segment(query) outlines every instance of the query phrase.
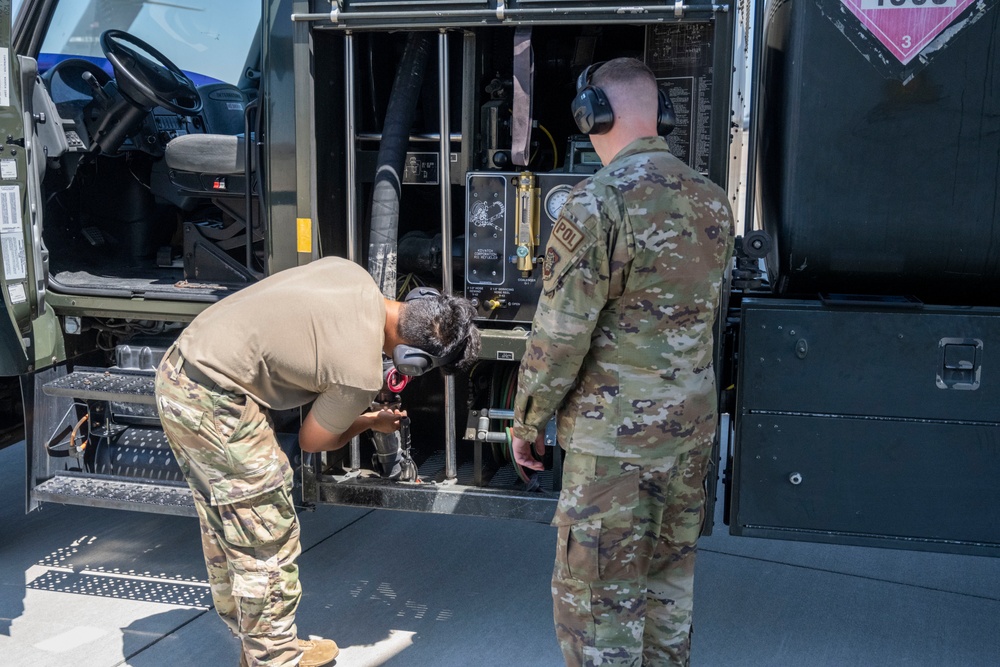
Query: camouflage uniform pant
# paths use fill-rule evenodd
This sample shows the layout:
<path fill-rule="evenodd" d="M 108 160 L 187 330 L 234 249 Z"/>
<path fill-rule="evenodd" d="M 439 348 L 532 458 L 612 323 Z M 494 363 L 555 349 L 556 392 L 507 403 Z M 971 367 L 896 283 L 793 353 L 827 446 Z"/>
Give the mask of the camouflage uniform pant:
<path fill-rule="evenodd" d="M 701 530 L 704 508 L 704 481 L 707 451 L 697 450 L 661 461 L 635 461 L 570 452 L 566 456 L 560 502 L 553 522 L 558 528 L 557 552 L 552 581 L 556 633 L 568 667 L 629 667 L 689 664 L 696 541 Z"/>
<path fill-rule="evenodd" d="M 215 609 L 242 644 L 242 665 L 275 667 L 298 665 L 301 658 L 294 616 L 301 596 L 296 559 L 300 553 L 299 525 L 291 498 L 291 472 L 285 455 L 281 452 L 266 414 L 251 400 L 216 387 L 196 383 L 170 362 L 168 353 L 157 372 L 156 385 L 157 406 L 168 441 L 191 488 L 200 522 L 203 548 Z M 253 475 L 246 476 L 248 461 L 277 461 L 283 466 L 284 484 L 258 492 L 252 486 Z"/>

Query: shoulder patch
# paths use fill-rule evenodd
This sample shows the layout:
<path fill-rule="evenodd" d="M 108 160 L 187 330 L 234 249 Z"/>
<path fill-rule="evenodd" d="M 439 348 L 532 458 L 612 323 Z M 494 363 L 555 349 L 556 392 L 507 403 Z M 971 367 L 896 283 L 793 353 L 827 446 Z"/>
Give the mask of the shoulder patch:
<path fill-rule="evenodd" d="M 557 243 L 562 246 L 571 254 L 576 250 L 585 238 L 585 233 L 564 217 L 560 217 L 556 225 L 551 232 L 551 241 Z"/>
<path fill-rule="evenodd" d="M 547 249 L 543 263 L 543 280 L 548 281 L 553 275 L 561 259 L 559 252 L 550 244 Z"/>

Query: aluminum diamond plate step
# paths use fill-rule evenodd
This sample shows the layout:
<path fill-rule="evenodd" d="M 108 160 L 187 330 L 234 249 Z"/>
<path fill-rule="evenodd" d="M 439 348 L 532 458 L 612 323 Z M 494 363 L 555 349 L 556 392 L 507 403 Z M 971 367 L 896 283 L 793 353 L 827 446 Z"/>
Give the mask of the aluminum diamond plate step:
<path fill-rule="evenodd" d="M 116 509 L 125 509 L 155 513 L 188 516 L 196 516 L 191 490 L 183 483 L 160 483 L 156 484 L 63 474 L 58 475 L 36 486 L 33 491 L 34 499 L 38 501 Z"/>
<path fill-rule="evenodd" d="M 94 371 L 76 371 L 44 385 L 43 390 L 46 395 L 55 396 L 65 396 L 77 398 L 139 403 L 155 405 L 153 375 L 129 373 L 107 370 L 96 370 Z"/>

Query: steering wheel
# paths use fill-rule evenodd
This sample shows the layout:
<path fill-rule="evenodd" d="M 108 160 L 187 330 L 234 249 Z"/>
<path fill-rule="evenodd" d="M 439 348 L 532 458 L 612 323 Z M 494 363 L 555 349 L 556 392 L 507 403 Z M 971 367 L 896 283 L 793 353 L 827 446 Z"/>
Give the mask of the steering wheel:
<path fill-rule="evenodd" d="M 126 99 L 137 106 L 148 110 L 155 106 L 160 106 L 180 115 L 191 115 L 202 111 L 202 101 L 194 82 L 166 57 L 142 40 L 121 30 L 111 29 L 101 34 L 100 41 L 103 52 L 113 67 L 119 90 Z"/>

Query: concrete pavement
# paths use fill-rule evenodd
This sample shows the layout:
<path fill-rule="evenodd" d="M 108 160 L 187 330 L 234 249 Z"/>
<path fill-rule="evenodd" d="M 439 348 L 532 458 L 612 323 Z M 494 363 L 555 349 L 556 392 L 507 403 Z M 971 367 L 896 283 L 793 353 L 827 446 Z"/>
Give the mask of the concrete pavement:
<path fill-rule="evenodd" d="M 299 615 L 300 634 L 332 637 L 344 648 L 336 666 L 457 667 L 559 666 L 562 662 L 553 636 L 548 585 L 555 534 L 549 526 L 525 522 L 323 506 L 302 516 L 303 552 L 300 562 L 304 593 Z M 698 568 L 693 665 L 698 666 L 999 665 L 1000 656 L 1000 559 L 733 538 L 717 525 L 717 534 L 704 539 Z M 24 515 L 24 446 L 19 444 L 0 451 L 0 666 L 155 667 L 178 665 L 237 666 L 239 648 L 211 608 L 195 519 L 52 505 L 30 515 Z"/>

